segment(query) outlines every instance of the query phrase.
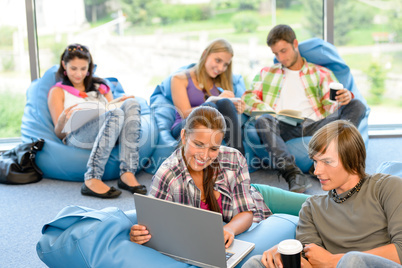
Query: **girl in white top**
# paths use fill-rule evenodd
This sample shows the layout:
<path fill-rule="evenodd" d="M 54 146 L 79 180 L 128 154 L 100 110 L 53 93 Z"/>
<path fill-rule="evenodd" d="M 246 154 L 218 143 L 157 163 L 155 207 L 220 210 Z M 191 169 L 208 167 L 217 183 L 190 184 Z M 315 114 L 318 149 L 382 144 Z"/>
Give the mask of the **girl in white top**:
<path fill-rule="evenodd" d="M 91 150 L 91 154 L 87 164 L 87 171 L 84 176 L 85 181 L 81 189 L 81 194 L 103 198 L 114 198 L 120 195 L 121 191 L 107 185 L 101 180 L 103 175 L 105 166 L 109 158 L 111 151 L 118 141 L 120 160 L 120 177 L 118 181 L 118 187 L 136 193 L 146 194 L 146 187 L 139 184 L 134 175 L 138 165 L 138 146 L 140 134 L 140 106 L 133 96 L 123 96 L 120 100 L 124 103 L 118 108 L 109 111 L 90 121 L 79 128 L 68 133 L 62 131 L 68 120 L 77 109 L 77 104 L 90 100 L 106 104 L 114 99 L 109 87 L 103 79 L 92 76 L 94 67 L 93 60 L 88 48 L 79 44 L 71 44 L 64 50 L 60 60 L 60 66 L 56 76 L 61 80 L 49 90 L 48 106 L 55 128 L 55 134 L 67 145 Z"/>

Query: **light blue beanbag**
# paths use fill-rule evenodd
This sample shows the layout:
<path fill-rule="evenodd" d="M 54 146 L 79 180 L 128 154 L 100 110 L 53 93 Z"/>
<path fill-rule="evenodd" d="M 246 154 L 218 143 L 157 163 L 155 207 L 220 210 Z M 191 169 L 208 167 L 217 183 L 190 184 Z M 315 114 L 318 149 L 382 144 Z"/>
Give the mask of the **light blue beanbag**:
<path fill-rule="evenodd" d="M 121 268 L 128 267 L 191 267 L 188 265 L 177 261 L 143 245 L 139 245 L 129 241 L 129 233 L 131 226 L 137 222 L 136 211 L 132 210 L 125 212 L 113 207 L 97 210 L 79 206 L 67 206 L 57 214 L 54 220 L 44 225 L 42 229 L 42 236 L 37 244 L 36 250 L 39 257 L 48 267 L 93 267 L 102 268 L 117 267 Z M 259 223 L 254 223 L 249 230 L 235 237 L 238 239 L 254 243 L 255 247 L 237 267 L 241 266 L 250 256 L 260 255 L 266 250 L 286 239 L 295 238 L 296 227 L 298 222 L 298 214 L 302 204 L 308 196 L 303 194 L 292 193 L 278 188 L 264 185 L 253 185 L 264 197 L 265 201 L 274 214 Z M 174 240 L 171 245 L 174 246 Z"/>
<path fill-rule="evenodd" d="M 93 267 L 102 268 L 117 267 L 121 268 L 128 267 L 178 267 L 195 267 L 170 258 L 146 246 L 136 244 L 129 240 L 129 233 L 131 226 L 137 222 L 135 210 L 124 213 L 116 207 L 111 207 L 100 210 L 94 210 L 89 208 L 77 206 L 68 206 L 58 213 L 55 219 L 44 226 L 42 230 L 42 236 L 37 244 L 36 250 L 39 257 L 47 266 L 60 268 L 65 267 Z M 238 239 L 255 243 L 255 249 L 236 267 L 240 267 L 244 262 L 253 255 L 258 255 L 285 239 L 295 238 L 295 232 L 298 220 L 297 216 L 285 214 L 275 214 L 258 224 L 251 230 L 237 236 Z M 174 246 L 174 240 L 171 245 Z"/>
<path fill-rule="evenodd" d="M 27 99 L 21 127 L 22 142 L 31 142 L 31 139 L 43 138 L 45 141 L 44 149 L 36 154 L 36 162 L 38 166 L 44 173 L 44 177 L 48 178 L 72 181 L 83 181 L 86 170 L 86 165 L 90 154 L 90 150 L 76 148 L 64 145 L 60 139 L 54 134 L 54 127 L 47 104 L 47 96 L 50 89 L 56 82 L 55 75 L 59 66 L 52 66 L 43 76 L 43 77 L 32 82 L 26 93 Z M 139 157 L 139 166 L 138 171 L 147 164 L 148 160 L 154 149 L 151 145 L 156 143 L 158 136 L 156 124 L 151 120 L 150 109 L 145 99 L 140 98 L 136 98 L 141 105 L 141 131 Z M 117 146 L 113 150 L 105 168 L 103 180 L 110 180 L 119 178 L 119 165 L 120 165 Z M 106 78 L 107 81 L 112 91 L 115 98 L 123 95 L 124 91 L 120 84 L 116 78 Z"/>
<path fill-rule="evenodd" d="M 376 173 L 382 173 L 397 176 L 401 178 L 402 178 L 402 162 L 394 161 L 387 161 L 382 163 L 381 163 L 379 167 L 377 168 Z"/>

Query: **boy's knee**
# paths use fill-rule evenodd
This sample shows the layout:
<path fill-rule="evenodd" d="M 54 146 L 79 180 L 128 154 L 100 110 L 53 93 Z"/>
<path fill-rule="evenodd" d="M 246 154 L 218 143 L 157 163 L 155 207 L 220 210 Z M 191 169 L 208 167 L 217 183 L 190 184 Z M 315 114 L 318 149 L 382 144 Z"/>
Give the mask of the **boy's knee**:
<path fill-rule="evenodd" d="M 272 116 L 268 114 L 269 115 L 264 115 L 259 117 L 256 121 L 255 125 L 256 129 L 262 129 L 271 128 L 269 127 L 275 124 L 275 118 Z"/>
<path fill-rule="evenodd" d="M 243 268 L 255 268 L 266 267 L 261 263 L 262 255 L 257 255 L 250 258 L 246 261 L 242 267 Z"/>
<path fill-rule="evenodd" d="M 365 262 L 363 256 L 360 252 L 352 251 L 345 254 L 338 263 L 337 267 L 339 268 L 346 267 L 364 267 L 362 266 Z"/>

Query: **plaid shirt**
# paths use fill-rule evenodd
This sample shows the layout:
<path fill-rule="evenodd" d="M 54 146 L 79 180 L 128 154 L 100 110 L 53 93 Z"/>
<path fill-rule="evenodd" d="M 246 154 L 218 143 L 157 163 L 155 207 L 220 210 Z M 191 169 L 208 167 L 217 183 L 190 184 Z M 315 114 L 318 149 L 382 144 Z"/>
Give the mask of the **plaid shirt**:
<path fill-rule="evenodd" d="M 276 111 L 277 105 L 285 77 L 285 73 L 282 64 L 278 63 L 270 67 L 264 67 L 261 71 L 254 79 L 252 85 L 252 89 L 245 92 L 242 97 L 246 104 L 245 112 L 249 114 L 255 110 L 271 110 L 271 106 Z M 334 81 L 338 82 L 332 71 L 324 67 L 308 62 L 303 58 L 304 64 L 300 72 L 300 78 L 304 88 L 304 90 L 309 101 L 318 118 L 322 119 L 326 117 L 337 109 L 337 104 L 329 100 L 329 84 Z"/>
<path fill-rule="evenodd" d="M 222 195 L 222 213 L 224 222 L 229 222 L 236 214 L 246 211 L 253 211 L 253 222 L 259 222 L 272 214 L 264 201 L 262 196 L 254 187 L 250 186 L 250 180 L 247 163 L 244 158 L 237 150 L 221 145 L 217 160 L 219 164 L 219 169 L 214 188 Z M 201 192 L 195 184 L 189 172 L 183 159 L 181 149 L 177 149 L 169 158 L 165 160 L 154 176 L 151 186 L 150 195 L 154 197 L 200 208 L 201 198 Z"/>

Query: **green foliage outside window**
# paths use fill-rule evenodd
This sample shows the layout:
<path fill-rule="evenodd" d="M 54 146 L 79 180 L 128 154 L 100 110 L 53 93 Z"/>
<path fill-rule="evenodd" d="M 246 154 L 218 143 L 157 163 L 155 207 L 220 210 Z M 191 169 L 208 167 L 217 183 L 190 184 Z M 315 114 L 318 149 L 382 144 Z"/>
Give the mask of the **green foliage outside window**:
<path fill-rule="evenodd" d="M 393 0 L 391 5 L 393 8 L 389 13 L 388 18 L 389 16 L 390 21 L 391 29 L 395 35 L 395 37 L 394 41 L 401 42 L 402 40 L 402 2 L 399 0 Z"/>
<path fill-rule="evenodd" d="M 129 21 L 133 24 L 142 25 L 149 25 L 152 23 L 152 19 L 155 18 L 158 12 L 159 8 L 162 4 L 161 0 L 120 0 L 123 11 L 128 21 Z"/>
<path fill-rule="evenodd" d="M 17 31 L 18 30 L 14 27 L 6 26 L 0 26 L 0 44 L 1 48 L 12 48 L 13 42 L 13 33 Z"/>
<path fill-rule="evenodd" d="M 199 21 L 209 19 L 212 15 L 212 10 L 210 6 L 205 4 L 195 5 L 197 4 L 189 5 L 180 5 L 164 4 L 158 8 L 155 16 L 161 20 L 161 24 L 165 25 L 177 22 L 184 21 Z"/>
<path fill-rule="evenodd" d="M 383 100 L 383 96 L 386 90 L 385 86 L 386 76 L 386 72 L 383 67 L 379 64 L 375 62 L 372 62 L 368 68 L 366 72 L 368 79 L 370 82 L 370 88 L 369 92 L 370 94 L 367 98 L 367 102 L 372 105 L 376 105 L 381 104 L 382 100 Z"/>
<path fill-rule="evenodd" d="M 25 103 L 25 95 L 21 94 L 6 92 L 0 92 L 0 137 L 2 138 L 17 137 L 21 136 L 21 127 L 22 117 L 24 109 Z"/>
<path fill-rule="evenodd" d="M 234 25 L 235 31 L 238 33 L 244 33 L 246 32 L 251 33 L 256 31 L 258 27 L 259 23 L 258 18 L 254 15 L 256 14 L 248 13 L 239 13 L 234 16 L 233 16 L 232 20 Z"/>
<path fill-rule="evenodd" d="M 239 10 L 257 10 L 259 7 L 259 3 L 260 5 L 261 0 L 236 0 L 233 2 L 237 2 Z"/>
<path fill-rule="evenodd" d="M 369 28 L 373 25 L 373 21 L 376 9 L 365 4 L 359 3 L 358 1 L 344 0 L 334 1 L 334 19 L 335 45 L 343 45 L 347 44 L 351 37 L 347 34 L 356 29 L 360 29 Z M 322 23 L 323 19 L 322 8 L 322 0 L 311 0 L 307 1 L 304 1 L 305 15 L 304 24 L 309 31 L 315 36 L 322 38 L 323 34 Z"/>

